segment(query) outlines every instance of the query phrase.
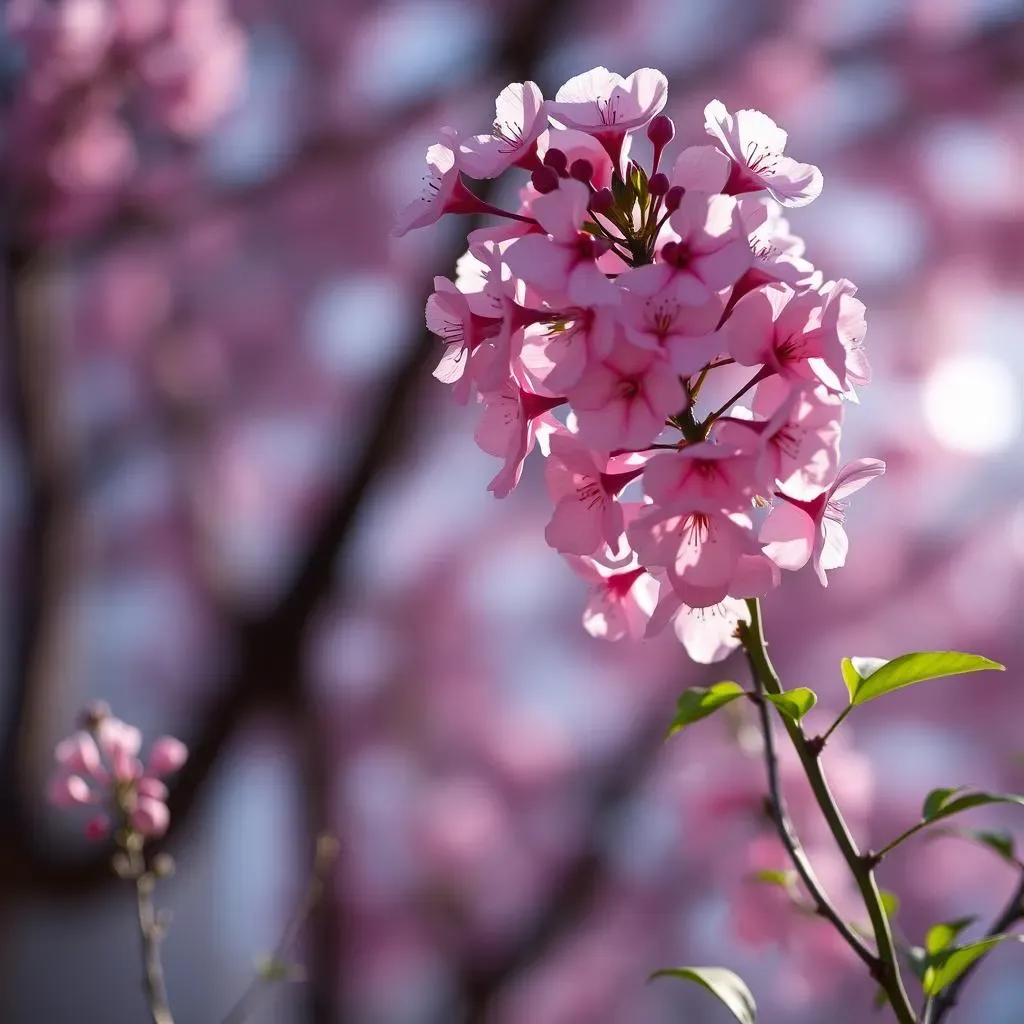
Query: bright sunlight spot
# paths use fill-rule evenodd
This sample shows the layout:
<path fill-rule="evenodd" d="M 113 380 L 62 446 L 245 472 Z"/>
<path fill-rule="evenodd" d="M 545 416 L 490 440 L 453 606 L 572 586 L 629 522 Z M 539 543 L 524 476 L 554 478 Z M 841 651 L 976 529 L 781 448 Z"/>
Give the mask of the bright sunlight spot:
<path fill-rule="evenodd" d="M 929 429 L 935 438 L 948 449 L 969 454 L 991 454 L 1006 448 L 1019 432 L 1021 423 L 1021 383 L 1011 369 L 1001 360 L 985 354 L 965 354 L 951 357 L 939 363 L 925 381 L 922 400 L 924 416 Z"/>

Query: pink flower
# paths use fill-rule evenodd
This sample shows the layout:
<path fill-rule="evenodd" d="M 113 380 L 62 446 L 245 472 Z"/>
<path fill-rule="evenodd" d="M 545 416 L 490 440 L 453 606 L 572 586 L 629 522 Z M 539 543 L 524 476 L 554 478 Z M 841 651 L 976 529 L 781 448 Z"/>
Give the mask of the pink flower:
<path fill-rule="evenodd" d="M 550 415 L 550 410 L 565 402 L 563 398 L 548 398 L 524 390 L 515 378 L 510 376 L 501 388 L 492 392 L 484 392 L 479 396 L 486 408 L 476 429 L 475 440 L 483 451 L 506 460 L 503 468 L 492 480 L 488 489 L 498 498 L 504 498 L 514 489 L 519 480 L 526 457 L 535 445 L 539 429 L 556 430 L 559 425 Z"/>
<path fill-rule="evenodd" d="M 393 237 L 401 237 L 412 229 L 430 225 L 449 212 L 476 212 L 483 207 L 482 202 L 470 192 L 461 179 L 458 158 L 458 135 L 454 128 L 441 128 L 439 141 L 426 150 L 427 170 L 420 193 L 399 212 L 392 233 Z"/>
<path fill-rule="evenodd" d="M 475 179 L 487 179 L 496 177 L 515 164 L 528 158 L 534 153 L 538 136 L 547 128 L 547 112 L 542 93 L 534 82 L 512 83 L 502 90 L 495 103 L 495 117 L 492 134 L 475 135 L 459 146 L 459 162 L 466 174 Z"/>
<path fill-rule="evenodd" d="M 814 498 L 824 490 L 835 476 L 838 467 L 843 401 L 822 387 L 807 390 L 803 388 L 787 388 L 783 380 L 776 376 L 761 382 L 756 388 L 752 405 L 754 413 L 768 417 L 761 436 L 770 460 L 773 478 L 780 489 L 791 496 L 803 500 Z"/>
<path fill-rule="evenodd" d="M 639 639 L 644 636 L 648 620 L 657 603 L 658 583 L 644 568 L 635 567 L 618 572 L 590 557 L 570 555 L 565 558 L 577 574 L 590 581 L 592 585 L 583 617 L 584 628 L 590 636 L 611 641 L 627 638 Z"/>
<path fill-rule="evenodd" d="M 680 302 L 692 306 L 699 306 L 712 300 L 715 293 L 734 284 L 751 265 L 752 256 L 744 229 L 738 215 L 736 201 L 730 196 L 688 191 L 668 223 L 678 238 L 662 245 L 659 263 L 639 268 L 629 277 L 631 291 L 652 296 L 668 291 Z"/>
<path fill-rule="evenodd" d="M 589 308 L 572 308 L 553 324 L 528 330 L 523 347 L 535 350 L 528 354 L 524 351 L 524 361 L 528 359 L 531 370 L 540 374 L 546 389 L 558 393 L 566 393 L 578 383 L 587 365 L 608 356 L 611 352 L 615 341 L 617 322 L 614 309 L 605 305 Z"/>
<path fill-rule="evenodd" d="M 765 189 L 783 206 L 796 207 L 806 205 L 818 196 L 822 189 L 822 174 L 816 166 L 799 163 L 783 155 L 788 135 L 769 117 L 757 110 L 740 110 L 733 116 L 717 98 L 705 107 L 706 131 L 718 140 L 724 151 L 733 160 L 733 168 L 726 191 L 732 195 Z"/>
<path fill-rule="evenodd" d="M 739 512 L 749 508 L 757 487 L 759 460 L 756 452 L 745 452 L 734 446 L 706 442 L 688 445 L 676 452 L 654 455 L 644 467 L 644 492 L 662 509 L 725 511 Z"/>
<path fill-rule="evenodd" d="M 741 645 L 737 632 L 739 622 L 749 622 L 749 611 L 741 599 L 727 597 L 717 604 L 702 608 L 692 608 L 685 605 L 671 587 L 662 587 L 658 604 L 651 616 L 645 636 L 650 637 L 660 632 L 671 622 L 675 634 L 691 659 L 700 664 L 712 664 L 723 660 Z"/>
<path fill-rule="evenodd" d="M 471 387 L 481 369 L 480 362 L 486 363 L 486 357 L 480 361 L 481 344 L 499 333 L 503 321 L 474 314 L 467 298 L 452 282 L 443 277 L 434 277 L 435 290 L 427 300 L 425 316 L 427 328 L 445 342 L 445 350 L 441 360 L 434 372 L 434 376 L 443 382 L 456 385 L 452 392 L 461 405 L 469 401 Z"/>
<path fill-rule="evenodd" d="M 797 293 L 787 285 L 774 283 L 754 289 L 740 299 L 723 326 L 724 347 L 738 363 L 747 366 L 764 365 L 766 369 L 794 382 L 820 383 L 834 393 L 843 394 L 849 389 L 846 369 L 847 351 L 840 336 L 838 322 L 841 304 L 812 290 Z"/>
<path fill-rule="evenodd" d="M 662 110 L 667 99 L 667 80 L 662 72 L 649 68 L 638 69 L 625 79 L 603 67 L 597 67 L 569 80 L 558 90 L 554 102 L 549 105 L 549 115 L 552 121 L 567 128 L 579 130 L 599 137 L 617 165 L 620 159 L 623 138 L 630 132 L 644 126 Z"/>
<path fill-rule="evenodd" d="M 620 319 L 629 342 L 640 348 L 663 351 L 678 374 L 689 377 L 715 356 L 721 340 L 711 338 L 725 306 L 717 294 L 700 306 L 684 304 L 671 287 L 648 295 L 630 290 L 633 277 L 638 271 L 628 271 L 619 277 L 618 285 L 623 286 Z"/>
<path fill-rule="evenodd" d="M 719 604 L 729 594 L 746 596 L 750 591 L 749 570 L 756 568 L 759 578 L 764 573 L 758 561 L 741 564 L 741 558 L 760 556 L 760 550 L 753 533 L 751 520 L 744 514 L 697 510 L 668 515 L 659 505 L 649 505 L 642 510 L 634 522 L 627 527 L 627 536 L 642 565 L 664 568 L 671 586 L 682 602 L 692 607 L 706 607 Z"/>
<path fill-rule="evenodd" d="M 730 158 L 712 146 L 693 146 L 683 150 L 677 157 L 669 178 L 671 185 L 710 194 L 723 193 L 732 165 Z"/>
<path fill-rule="evenodd" d="M 571 391 L 569 397 L 577 413 L 581 440 L 595 448 L 606 450 L 618 449 L 641 450 L 655 440 L 665 427 L 667 417 L 678 412 L 685 406 L 686 396 L 676 373 L 660 353 L 637 348 L 621 340 L 606 358 L 588 365 L 580 381 Z"/>
<path fill-rule="evenodd" d="M 845 565 L 848 549 L 848 539 L 843 526 L 845 519 L 845 504 L 842 500 L 885 472 L 885 462 L 870 458 L 857 460 L 844 466 L 828 491 L 809 501 L 800 501 L 782 493 L 762 527 L 760 538 L 766 554 L 781 568 L 797 570 L 811 560 L 822 586 L 828 586 L 826 571 Z"/>
<path fill-rule="evenodd" d="M 607 457 L 596 462 L 593 454 L 573 435 L 561 431 L 550 438 L 550 454 L 545 465 L 546 479 L 552 496 L 557 502 L 554 513 L 545 531 L 545 538 L 550 546 L 564 554 L 591 555 L 604 544 L 616 550 L 624 528 L 623 508 L 615 498 L 626 485 L 643 471 L 642 467 L 619 473 L 606 473 Z"/>
<path fill-rule="evenodd" d="M 596 261 L 606 248 L 589 234 L 579 230 L 587 215 L 590 193 L 586 186 L 576 180 L 563 180 L 556 190 L 533 199 L 531 212 L 548 234 L 529 234 L 515 241 L 506 252 L 505 260 L 512 273 L 554 300 L 564 296 L 570 303 L 585 306 L 618 304 L 619 291 L 599 268 Z"/>
<path fill-rule="evenodd" d="M 167 788 L 159 777 L 178 771 L 186 761 L 188 752 L 184 744 L 171 736 L 160 737 L 153 745 L 145 771 L 137 756 L 141 747 L 140 731 L 104 711 L 90 714 L 88 730 L 80 730 L 58 744 L 54 752 L 60 770 L 47 791 L 50 801 L 60 808 L 103 803 L 115 809 L 126 826 L 145 837 L 157 836 L 166 831 L 169 821 Z M 86 835 L 91 838 L 103 838 L 111 828 L 109 814 L 100 814 L 93 817 L 86 825 Z"/>

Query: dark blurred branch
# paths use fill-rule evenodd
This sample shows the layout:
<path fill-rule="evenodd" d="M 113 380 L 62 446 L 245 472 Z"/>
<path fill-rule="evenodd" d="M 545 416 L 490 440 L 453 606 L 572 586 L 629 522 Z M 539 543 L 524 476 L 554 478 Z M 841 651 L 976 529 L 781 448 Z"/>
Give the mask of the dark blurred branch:
<path fill-rule="evenodd" d="M 281 599 L 267 611 L 255 616 L 240 615 L 227 625 L 237 656 L 232 672 L 207 707 L 198 712 L 199 733 L 189 738 L 190 756 L 170 796 L 171 836 L 185 826 L 216 763 L 238 728 L 255 710 L 269 706 L 284 709 L 301 707 L 305 699 L 300 695 L 306 625 L 334 583 L 344 601 L 344 579 L 335 580 L 335 562 L 351 535 L 364 502 L 381 476 L 397 461 L 411 436 L 413 402 L 437 348 L 436 338 L 425 333 L 412 344 L 380 390 L 381 398 L 366 429 L 364 445 L 351 471 L 337 481 L 324 516 Z M 84 859 L 70 864 L 39 844 L 23 816 L 10 810 L 0 819 L 0 860 L 10 884 L 20 890 L 34 889 L 56 894 L 84 893 L 109 879 L 112 849 L 104 848 Z M 550 33 L 536 31 L 539 23 L 554 27 L 568 0 L 534 0 L 516 7 L 516 20 L 508 24 L 493 67 L 494 74 L 519 80 L 531 76 Z M 453 263 L 460 249 L 439 256 L 439 263 Z"/>
<path fill-rule="evenodd" d="M 70 532 L 68 512 L 70 481 L 58 423 L 59 371 L 53 340 L 39 323 L 44 314 L 39 297 L 41 273 L 27 252 L 14 245 L 12 218 L 4 220 L 3 311 L 2 359 L 5 369 L 4 388 L 13 442 L 20 461 L 22 492 L 18 553 L 10 586 L 17 598 L 10 603 L 12 619 L 10 653 L 6 666 L 5 714 L 0 732 L 0 835 L 5 840 L 31 833 L 31 803 L 35 797 L 25 785 L 27 757 L 37 725 L 37 714 L 47 706 L 47 684 L 53 676 L 49 663 L 56 657 L 51 625 L 61 597 L 63 556 Z M 0 844 L 0 876 L 10 882 L 23 853 L 16 840 Z"/>
<path fill-rule="evenodd" d="M 612 832 L 611 825 L 618 819 L 642 784 L 662 750 L 665 733 L 665 717 L 659 709 L 645 722 L 619 755 L 605 767 L 586 823 L 582 831 L 583 841 L 576 854 L 552 880 L 549 897 L 538 915 L 521 935 L 494 959 L 483 960 L 471 949 L 459 969 L 457 983 L 461 1005 L 459 1019 L 468 1024 L 485 1024 L 493 1012 L 498 998 L 509 982 L 541 960 L 563 936 L 571 933 L 591 908 L 606 879 L 606 866 L 602 839 Z"/>

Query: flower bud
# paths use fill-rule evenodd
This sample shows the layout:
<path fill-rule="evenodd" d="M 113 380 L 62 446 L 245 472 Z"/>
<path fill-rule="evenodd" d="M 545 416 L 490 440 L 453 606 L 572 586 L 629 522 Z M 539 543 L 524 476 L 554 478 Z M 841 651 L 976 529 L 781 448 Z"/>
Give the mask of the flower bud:
<path fill-rule="evenodd" d="M 665 196 L 665 207 L 668 212 L 675 212 L 679 207 L 683 197 L 684 191 L 683 186 L 673 186 L 667 192 Z"/>
<path fill-rule="evenodd" d="M 659 172 L 651 176 L 648 185 L 648 190 L 649 194 L 656 197 L 663 196 L 669 191 L 670 185 L 667 175 L 662 172 Z"/>
<path fill-rule="evenodd" d="M 566 154 L 562 151 L 556 148 L 550 148 L 546 152 L 542 162 L 544 166 L 551 168 L 558 176 L 565 176 L 567 170 L 568 162 Z"/>
<path fill-rule="evenodd" d="M 559 178 L 558 174 L 549 166 L 545 165 L 533 171 L 531 177 L 532 184 L 537 191 L 542 194 L 548 194 L 558 188 Z"/>
<path fill-rule="evenodd" d="M 592 163 L 588 159 L 581 158 L 574 160 L 569 169 L 569 175 L 574 179 L 584 183 L 590 182 L 594 173 L 594 168 Z"/>
<path fill-rule="evenodd" d="M 674 123 L 671 118 L 663 114 L 657 114 L 647 126 L 647 136 L 654 146 L 661 149 L 674 139 L 675 131 Z"/>
<path fill-rule="evenodd" d="M 150 752 L 147 770 L 149 774 L 158 777 L 178 771 L 186 762 L 188 755 L 188 750 L 184 743 L 173 737 L 165 736 L 159 738 L 154 742 Z"/>
<path fill-rule="evenodd" d="M 614 196 L 609 188 L 605 187 L 597 191 L 591 198 L 591 208 L 594 213 L 607 213 L 614 208 L 615 204 Z"/>

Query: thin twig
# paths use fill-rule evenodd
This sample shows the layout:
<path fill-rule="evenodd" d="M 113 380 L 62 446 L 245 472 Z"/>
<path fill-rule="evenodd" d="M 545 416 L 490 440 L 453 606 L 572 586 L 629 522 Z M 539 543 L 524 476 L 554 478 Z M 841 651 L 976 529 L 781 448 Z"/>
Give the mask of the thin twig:
<path fill-rule="evenodd" d="M 321 898 L 323 892 L 325 874 L 331 869 L 337 850 L 337 841 L 328 836 L 318 837 L 313 869 L 305 894 L 286 926 L 268 962 L 273 968 L 284 964 L 285 958 L 294 946 L 304 925 Z M 241 1024 L 250 1017 L 268 986 L 275 979 L 267 972 L 259 972 L 254 977 L 247 988 L 222 1020 L 222 1024 Z"/>
<path fill-rule="evenodd" d="M 778 773 L 778 765 L 768 701 L 764 699 L 764 687 L 759 675 L 755 670 L 753 674 L 762 731 L 764 738 L 764 750 L 773 818 L 781 840 L 796 870 L 813 900 L 817 913 L 829 921 L 858 957 L 873 971 L 877 968 L 878 958 L 841 917 L 817 878 L 796 833 L 786 808 Z"/>
<path fill-rule="evenodd" d="M 158 919 L 152 898 L 155 876 L 145 868 L 141 851 L 134 850 L 129 853 L 134 875 L 140 938 L 144 965 L 144 986 L 149 1012 L 153 1024 L 175 1024 L 170 1008 L 160 954 L 160 945 L 163 935 L 163 928 Z"/>

